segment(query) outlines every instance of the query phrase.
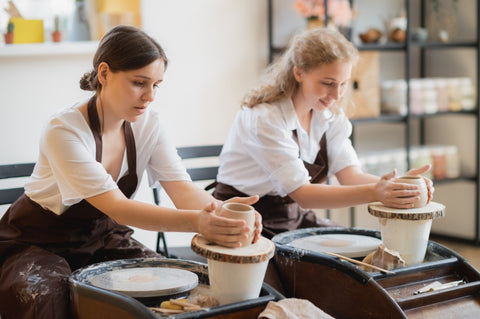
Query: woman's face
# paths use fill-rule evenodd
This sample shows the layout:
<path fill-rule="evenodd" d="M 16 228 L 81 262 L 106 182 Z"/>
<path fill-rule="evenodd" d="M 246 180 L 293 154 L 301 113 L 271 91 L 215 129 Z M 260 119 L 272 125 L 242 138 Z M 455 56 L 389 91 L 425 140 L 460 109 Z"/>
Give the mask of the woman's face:
<path fill-rule="evenodd" d="M 99 67 L 99 77 L 102 83 L 101 100 L 105 113 L 109 112 L 120 119 L 131 122 L 135 122 L 145 111 L 148 105 L 154 100 L 158 85 L 162 82 L 165 69 L 164 60 L 158 59 L 148 65 L 139 69 L 127 71 L 112 72 L 106 63 L 102 63 Z"/>
<path fill-rule="evenodd" d="M 294 75 L 299 84 L 299 87 L 295 95 L 307 108 L 322 111 L 333 106 L 345 93 L 351 76 L 352 64 L 349 62 L 333 62 L 335 63 L 321 65 L 307 72 L 304 71 L 294 66 Z"/>

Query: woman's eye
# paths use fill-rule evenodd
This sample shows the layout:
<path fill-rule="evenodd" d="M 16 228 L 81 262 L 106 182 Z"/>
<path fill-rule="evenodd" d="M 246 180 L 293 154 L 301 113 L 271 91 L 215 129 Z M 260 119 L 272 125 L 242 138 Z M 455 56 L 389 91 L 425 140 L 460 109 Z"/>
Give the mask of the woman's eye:
<path fill-rule="evenodd" d="M 138 86 L 142 86 L 145 84 L 142 82 L 135 81 L 134 84 L 134 85 Z"/>
<path fill-rule="evenodd" d="M 324 85 L 329 86 L 335 86 L 335 83 L 333 82 L 323 82 Z"/>

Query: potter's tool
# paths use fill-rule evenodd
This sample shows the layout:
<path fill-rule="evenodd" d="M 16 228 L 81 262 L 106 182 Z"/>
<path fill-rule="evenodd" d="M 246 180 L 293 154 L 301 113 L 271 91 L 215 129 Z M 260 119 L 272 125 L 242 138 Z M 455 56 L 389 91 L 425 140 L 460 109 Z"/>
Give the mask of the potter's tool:
<path fill-rule="evenodd" d="M 436 281 L 422 288 L 421 288 L 414 292 L 414 295 L 428 292 L 432 291 L 436 291 L 445 289 L 455 287 L 462 284 L 466 284 L 464 280 L 459 280 L 457 281 L 450 282 L 446 283 L 443 283 L 443 284 L 438 281 Z"/>
<path fill-rule="evenodd" d="M 384 272 L 385 273 L 394 274 L 396 273 L 370 264 L 353 259 L 349 258 L 348 257 L 336 254 L 335 253 L 325 252 L 327 254 L 353 263 L 367 267 L 374 269 L 378 271 Z"/>

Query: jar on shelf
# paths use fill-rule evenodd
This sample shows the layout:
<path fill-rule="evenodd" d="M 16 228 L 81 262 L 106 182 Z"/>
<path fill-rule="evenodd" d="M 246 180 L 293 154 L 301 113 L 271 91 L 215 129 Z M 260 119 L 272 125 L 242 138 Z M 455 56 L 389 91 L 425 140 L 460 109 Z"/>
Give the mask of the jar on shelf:
<path fill-rule="evenodd" d="M 459 84 L 462 98 L 461 102 L 463 111 L 464 110 L 473 110 L 475 107 L 475 97 L 473 85 L 471 79 L 467 77 L 463 77 L 465 78 L 459 78 Z"/>
<path fill-rule="evenodd" d="M 424 104 L 423 87 L 422 80 L 418 79 L 412 79 L 409 81 L 410 93 L 410 113 L 413 114 L 420 114 L 424 113 Z"/>
<path fill-rule="evenodd" d="M 445 147 L 445 163 L 446 167 L 445 171 L 447 179 L 448 178 L 458 178 L 460 175 L 461 170 L 460 165 L 460 157 L 459 155 L 457 146 L 453 145 L 449 145 Z"/>
<path fill-rule="evenodd" d="M 460 111 L 462 108 L 462 94 L 460 84 L 460 82 L 458 78 L 449 78 L 447 81 L 448 88 L 449 104 L 449 110 L 452 111 Z"/>
<path fill-rule="evenodd" d="M 387 81 L 383 81 L 381 85 L 381 105 L 382 113 L 403 115 L 407 115 L 406 96 L 406 84 L 405 80 L 391 80 Z"/>
<path fill-rule="evenodd" d="M 442 146 L 432 146 L 431 149 L 431 156 L 433 164 L 433 177 L 438 180 L 443 179 L 446 177 L 446 157 L 445 148 Z"/>
<path fill-rule="evenodd" d="M 431 156 L 430 149 L 425 147 L 415 147 L 410 150 L 410 152 L 409 156 L 410 160 L 411 168 L 418 168 L 423 166 L 429 164 L 433 166 L 433 164 Z M 428 178 L 433 179 L 433 169 L 430 169 L 429 171 L 423 174 L 424 176 Z"/>
<path fill-rule="evenodd" d="M 424 113 L 431 114 L 438 112 L 437 93 L 435 86 L 435 81 L 431 79 L 423 79 L 422 81 L 423 93 L 423 109 Z"/>
<path fill-rule="evenodd" d="M 438 78 L 433 81 L 435 81 L 435 85 L 437 98 L 437 103 L 438 111 L 441 112 L 445 112 L 449 110 L 449 102 L 447 80 L 443 78 Z"/>

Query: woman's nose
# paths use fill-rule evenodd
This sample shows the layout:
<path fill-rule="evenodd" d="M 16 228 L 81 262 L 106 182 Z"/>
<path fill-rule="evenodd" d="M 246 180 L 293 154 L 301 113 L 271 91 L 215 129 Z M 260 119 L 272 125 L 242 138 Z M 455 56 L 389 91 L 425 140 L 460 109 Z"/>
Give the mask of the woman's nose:
<path fill-rule="evenodd" d="M 329 91 L 329 96 L 333 99 L 338 100 L 341 95 L 341 90 L 340 86 L 337 85 L 337 86 L 331 88 L 330 93 Z"/>
<path fill-rule="evenodd" d="M 144 94 L 143 93 L 142 100 L 152 102 L 154 100 L 155 94 L 155 90 L 154 88 L 150 88 L 152 89 L 148 89 Z"/>

